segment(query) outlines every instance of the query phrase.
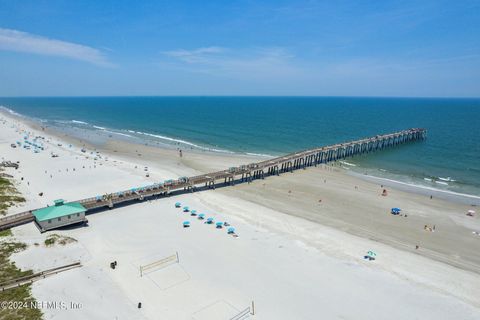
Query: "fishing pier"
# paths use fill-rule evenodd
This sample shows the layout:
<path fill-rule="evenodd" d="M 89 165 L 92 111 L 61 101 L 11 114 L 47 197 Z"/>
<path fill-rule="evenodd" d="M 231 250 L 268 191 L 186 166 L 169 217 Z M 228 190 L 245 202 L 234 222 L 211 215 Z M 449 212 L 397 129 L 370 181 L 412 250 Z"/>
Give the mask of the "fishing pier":
<path fill-rule="evenodd" d="M 181 177 L 175 180 L 167 180 L 163 182 L 142 187 L 79 200 L 72 202 L 79 203 L 86 209 L 86 213 L 103 208 L 112 208 L 120 204 L 125 204 L 137 200 L 143 200 L 147 198 L 168 196 L 174 192 L 183 191 L 189 191 L 193 192 L 199 190 L 213 188 L 220 185 L 233 185 L 239 182 L 250 182 L 255 179 L 263 179 L 267 177 L 319 165 L 393 147 L 398 145 L 425 139 L 427 135 L 426 129 L 418 128 L 413 128 L 406 130 L 362 139 L 293 153 L 259 162 L 233 167 L 223 170 L 191 177 Z M 0 230 L 29 222 L 34 221 L 33 209 L 22 213 L 5 217 L 0 219 Z"/>

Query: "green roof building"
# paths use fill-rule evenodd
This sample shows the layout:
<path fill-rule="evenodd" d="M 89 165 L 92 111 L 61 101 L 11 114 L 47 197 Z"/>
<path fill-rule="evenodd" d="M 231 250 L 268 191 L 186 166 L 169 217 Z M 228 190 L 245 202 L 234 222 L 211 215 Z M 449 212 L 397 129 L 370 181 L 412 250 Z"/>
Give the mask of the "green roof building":
<path fill-rule="evenodd" d="M 34 211 L 33 214 L 41 232 L 61 227 L 78 223 L 84 223 L 88 221 L 85 217 L 86 208 L 77 202 L 66 203 L 61 199 L 54 201 L 54 205 Z"/>

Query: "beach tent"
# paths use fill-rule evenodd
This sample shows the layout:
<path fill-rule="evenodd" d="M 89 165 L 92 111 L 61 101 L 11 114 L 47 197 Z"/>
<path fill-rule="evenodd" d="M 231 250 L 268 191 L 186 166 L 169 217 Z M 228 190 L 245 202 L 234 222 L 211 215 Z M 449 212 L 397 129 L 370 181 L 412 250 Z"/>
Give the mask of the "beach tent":
<path fill-rule="evenodd" d="M 198 215 L 198 219 L 203 220 L 205 216 L 206 215 L 202 213 Z"/>
<path fill-rule="evenodd" d="M 181 203 L 180 202 L 176 202 L 175 204 L 175 208 L 180 208 L 181 207 Z"/>
<path fill-rule="evenodd" d="M 235 233 L 235 228 L 231 227 L 230 226 L 227 230 L 228 235 L 229 234 L 231 234 Z"/>
<path fill-rule="evenodd" d="M 183 208 L 183 212 L 189 212 L 189 207 L 188 206 L 184 206 Z"/>

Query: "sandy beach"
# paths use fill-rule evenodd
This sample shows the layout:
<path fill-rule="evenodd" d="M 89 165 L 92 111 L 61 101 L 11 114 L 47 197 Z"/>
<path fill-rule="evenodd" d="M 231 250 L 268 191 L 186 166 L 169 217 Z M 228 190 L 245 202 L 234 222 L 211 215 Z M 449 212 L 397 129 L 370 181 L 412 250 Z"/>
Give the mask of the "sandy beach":
<path fill-rule="evenodd" d="M 255 314 L 251 319 L 480 319 L 480 237 L 472 232 L 480 232 L 480 218 L 465 216 L 472 206 L 378 184 L 352 175 L 339 164 L 324 165 L 238 185 L 138 203 L 88 215 L 89 226 L 66 228 L 41 234 L 33 223 L 13 228 L 13 237 L 29 245 L 27 249 L 14 255 L 13 259 L 18 267 L 37 271 L 80 260 L 83 266 L 33 283 L 32 294 L 39 301 L 64 301 L 80 304 L 81 308 L 64 310 L 44 309 L 44 319 L 230 319 L 254 302 Z M 134 144 L 112 138 L 105 143 L 93 145 L 5 113 L 0 113 L 0 160 L 20 161 L 20 169 L 7 168 L 5 172 L 13 175 L 17 188 L 27 200 L 24 204 L 10 207 L 8 215 L 45 206 L 60 198 L 71 201 L 149 184 L 181 176 L 188 176 L 260 160 L 256 157 L 185 150 L 181 159 L 176 149 Z M 234 227 L 238 237 L 227 234 L 226 228 L 218 229 L 175 207 L 177 201 L 218 221 L 227 222 Z M 44 150 L 38 153 L 11 145 L 26 135 L 43 137 Z M 138 267 L 178 253 L 179 261 L 140 275 Z M 47 236 L 54 233 L 74 238 L 77 242 L 45 248 L 44 242 Z M 368 261 L 363 258 L 370 249 L 377 253 L 376 261 Z M 402 207 L 402 216 L 390 215 L 391 207 Z M 119 262 L 115 270 L 109 268 L 112 261 Z M 185 220 L 190 222 L 189 229 L 182 226 Z M 434 232 L 426 231 L 424 226 L 434 227 Z M 389 196 L 380 195 L 386 187 Z"/>

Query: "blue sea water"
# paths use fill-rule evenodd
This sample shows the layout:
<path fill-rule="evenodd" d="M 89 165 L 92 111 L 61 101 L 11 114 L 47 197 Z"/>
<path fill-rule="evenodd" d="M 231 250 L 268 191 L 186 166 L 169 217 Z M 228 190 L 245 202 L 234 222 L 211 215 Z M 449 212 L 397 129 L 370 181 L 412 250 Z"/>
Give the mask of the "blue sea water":
<path fill-rule="evenodd" d="M 179 143 L 185 148 L 209 149 L 214 151 L 274 155 L 416 127 L 427 128 L 428 140 L 347 160 L 346 168 L 410 183 L 476 195 L 480 195 L 480 99 L 369 98 L 313 97 L 73 97 L 60 98 L 0 98 L 0 104 L 22 115 L 56 126 L 75 126 L 92 130 L 107 130 L 142 139 L 157 139 L 166 143 Z"/>

